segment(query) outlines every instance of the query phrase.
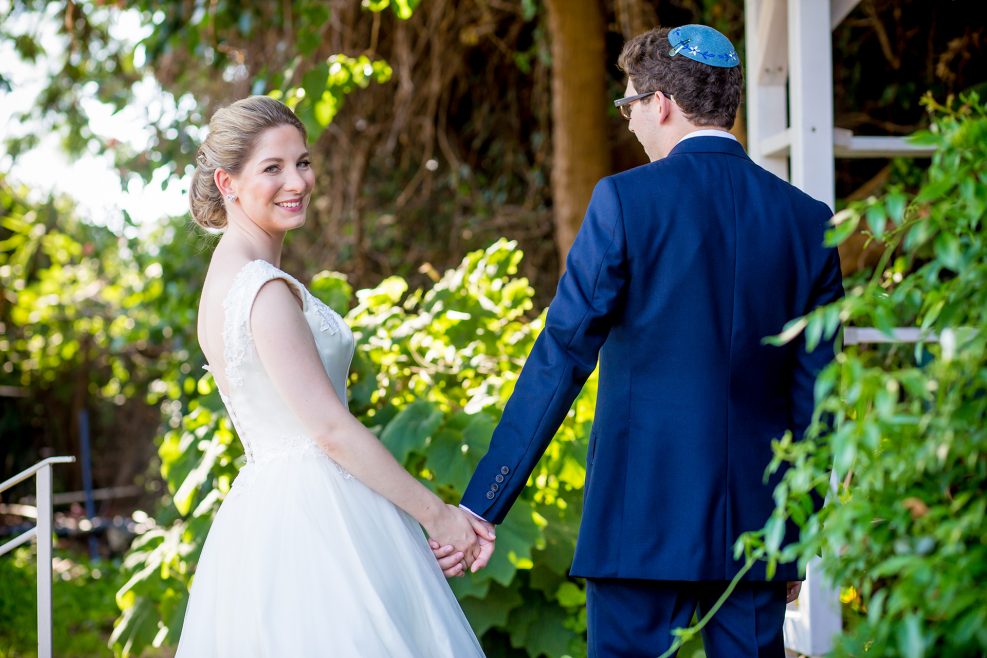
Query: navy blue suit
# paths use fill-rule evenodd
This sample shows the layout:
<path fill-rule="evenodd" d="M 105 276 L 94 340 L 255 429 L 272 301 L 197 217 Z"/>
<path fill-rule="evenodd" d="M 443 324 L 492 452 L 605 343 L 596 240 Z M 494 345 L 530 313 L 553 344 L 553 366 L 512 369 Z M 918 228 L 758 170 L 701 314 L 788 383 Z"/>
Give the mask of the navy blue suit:
<path fill-rule="evenodd" d="M 600 369 L 597 407 L 588 452 L 584 512 L 571 575 L 601 580 L 725 582 L 742 566 L 732 558 L 732 548 L 740 533 L 762 527 L 773 509 L 772 490 L 777 477 L 765 484 L 762 477 L 771 458 L 770 442 L 790 429 L 800 436 L 812 418 L 814 377 L 834 355 L 831 341 L 808 354 L 801 339 L 781 347 L 766 346 L 761 339 L 779 333 L 786 322 L 842 295 L 838 253 L 822 243 L 832 210 L 752 162 L 737 142 L 720 137 L 695 137 L 681 141 L 666 158 L 601 180 L 595 190 L 542 331 L 532 350 L 489 446 L 465 492 L 463 505 L 496 524 L 503 520 L 598 360 Z M 795 565 L 781 565 L 776 580 L 797 579 Z M 748 574 L 747 581 L 766 580 L 762 564 Z"/>

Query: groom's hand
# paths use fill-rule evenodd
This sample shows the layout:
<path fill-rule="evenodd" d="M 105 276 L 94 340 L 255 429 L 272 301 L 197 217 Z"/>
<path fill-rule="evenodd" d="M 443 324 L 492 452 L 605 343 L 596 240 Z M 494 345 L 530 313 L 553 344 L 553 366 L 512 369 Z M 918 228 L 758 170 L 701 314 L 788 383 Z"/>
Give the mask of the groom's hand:
<path fill-rule="evenodd" d="M 472 573 L 476 573 L 481 569 L 487 566 L 494 551 L 496 538 L 494 526 L 474 515 L 470 514 L 469 517 L 478 541 L 478 549 L 474 555 L 474 559 L 470 568 Z"/>

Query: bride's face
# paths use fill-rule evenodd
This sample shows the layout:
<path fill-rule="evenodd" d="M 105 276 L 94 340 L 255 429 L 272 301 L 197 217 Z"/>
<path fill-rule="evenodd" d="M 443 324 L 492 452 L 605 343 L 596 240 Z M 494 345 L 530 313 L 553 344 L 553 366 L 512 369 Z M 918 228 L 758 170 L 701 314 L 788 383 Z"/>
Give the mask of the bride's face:
<path fill-rule="evenodd" d="M 292 125 L 282 125 L 265 130 L 258 138 L 250 157 L 239 174 L 231 180 L 231 189 L 239 198 L 234 202 L 248 219 L 266 232 L 281 233 L 303 225 L 315 181 L 306 145 L 299 131 Z"/>

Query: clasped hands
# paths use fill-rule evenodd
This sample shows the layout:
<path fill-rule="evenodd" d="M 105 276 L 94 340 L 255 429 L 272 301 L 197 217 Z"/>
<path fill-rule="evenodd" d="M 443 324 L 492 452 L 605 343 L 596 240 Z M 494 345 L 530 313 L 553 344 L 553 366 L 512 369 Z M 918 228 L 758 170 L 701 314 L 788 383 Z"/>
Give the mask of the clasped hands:
<path fill-rule="evenodd" d="M 493 553 L 496 539 L 493 525 L 466 511 L 453 505 L 445 505 L 434 521 L 425 527 L 429 537 L 429 545 L 442 571 L 447 578 L 466 575 L 467 571 L 474 573 L 487 566 Z"/>

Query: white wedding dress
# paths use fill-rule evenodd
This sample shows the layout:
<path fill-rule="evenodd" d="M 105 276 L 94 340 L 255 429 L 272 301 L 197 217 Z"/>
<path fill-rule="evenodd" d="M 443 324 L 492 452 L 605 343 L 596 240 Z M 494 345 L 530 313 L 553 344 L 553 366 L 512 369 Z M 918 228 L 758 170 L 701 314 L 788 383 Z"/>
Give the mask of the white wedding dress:
<path fill-rule="evenodd" d="M 197 565 L 177 654 L 178 658 L 437 657 L 459 658 L 483 655 L 479 644 L 431 552 L 420 526 L 407 514 L 351 476 L 315 445 L 273 386 L 260 362 L 249 331 L 250 308 L 262 284 L 278 277 L 286 280 L 298 291 L 323 364 L 341 400 L 345 401 L 347 376 L 354 347 L 353 335 L 340 317 L 307 291 L 297 280 L 264 261 L 252 261 L 238 273 L 225 302 L 224 353 L 229 391 L 223 399 L 248 458 L 216 515 Z"/>

